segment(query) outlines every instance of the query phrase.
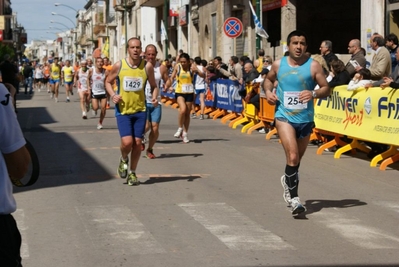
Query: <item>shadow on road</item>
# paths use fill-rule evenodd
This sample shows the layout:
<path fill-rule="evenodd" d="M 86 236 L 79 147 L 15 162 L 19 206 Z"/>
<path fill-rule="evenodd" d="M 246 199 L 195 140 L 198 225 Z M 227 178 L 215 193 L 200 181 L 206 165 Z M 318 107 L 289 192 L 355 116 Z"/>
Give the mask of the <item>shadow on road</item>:
<path fill-rule="evenodd" d="M 196 157 L 203 156 L 203 154 L 199 153 L 194 153 L 192 154 L 161 154 L 157 157 L 158 159 L 161 158 L 169 158 L 186 157 Z"/>
<path fill-rule="evenodd" d="M 367 205 L 367 203 L 356 199 L 345 199 L 341 200 L 308 200 L 304 203 L 307 209 L 306 214 L 307 215 L 318 212 L 324 208 L 347 208 L 359 206 Z"/>
<path fill-rule="evenodd" d="M 195 140 L 190 140 L 190 143 L 199 143 L 215 141 L 231 141 L 228 139 L 193 139 Z M 178 138 L 179 139 L 169 140 L 158 140 L 157 143 L 168 144 L 178 143 L 182 143 L 182 139 Z"/>
<path fill-rule="evenodd" d="M 49 113 L 45 107 L 38 107 L 36 108 L 19 108 L 18 118 L 24 134 L 34 147 L 38 156 L 41 170 L 38 181 L 34 185 L 27 187 L 14 188 L 15 193 L 51 187 L 56 187 L 74 184 L 94 183 L 106 181 L 114 178 L 98 161 L 85 151 L 81 144 L 77 143 L 66 130 L 55 132 L 47 129 L 41 125 L 57 123 Z"/>
<path fill-rule="evenodd" d="M 141 182 L 140 184 L 144 184 L 146 185 L 158 183 L 171 182 L 181 180 L 186 180 L 189 182 L 191 182 L 195 180 L 196 179 L 202 178 L 201 176 L 197 175 L 186 175 L 188 176 L 184 176 L 166 177 L 151 177 L 147 180 L 145 182 Z"/>

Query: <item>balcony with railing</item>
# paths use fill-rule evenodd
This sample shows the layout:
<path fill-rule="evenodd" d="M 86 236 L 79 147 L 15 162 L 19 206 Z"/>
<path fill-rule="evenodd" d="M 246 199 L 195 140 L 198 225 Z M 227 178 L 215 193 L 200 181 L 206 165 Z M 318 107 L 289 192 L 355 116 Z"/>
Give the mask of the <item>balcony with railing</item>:
<path fill-rule="evenodd" d="M 164 0 L 138 0 L 139 4 L 139 6 L 155 7 L 162 6 L 164 4 Z"/>
<path fill-rule="evenodd" d="M 132 9 L 135 5 L 136 4 L 136 0 L 113 0 L 113 6 L 115 11 L 128 11 Z"/>

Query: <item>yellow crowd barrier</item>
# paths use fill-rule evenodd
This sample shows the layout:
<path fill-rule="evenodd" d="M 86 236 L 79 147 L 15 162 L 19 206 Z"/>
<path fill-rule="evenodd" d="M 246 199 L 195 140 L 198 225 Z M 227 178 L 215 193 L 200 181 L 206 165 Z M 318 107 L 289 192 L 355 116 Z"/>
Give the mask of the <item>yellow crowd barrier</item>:
<path fill-rule="evenodd" d="M 334 158 L 339 158 L 344 153 L 351 150 L 354 151 L 359 150 L 367 153 L 371 150 L 362 142 L 367 141 L 389 145 L 390 149 L 374 157 L 370 162 L 370 166 L 375 167 L 381 161 L 380 169 L 385 169 L 387 165 L 399 160 L 398 152 L 399 142 L 399 91 L 391 88 L 387 88 L 383 89 L 379 87 L 366 89 L 360 88 L 354 91 L 347 91 L 347 85 L 334 88 L 330 97 L 325 99 L 317 99 L 315 102 L 315 122 L 317 130 L 333 133 L 335 137 L 340 136 L 347 136 L 352 140 L 350 144 L 345 144 L 335 152 Z M 324 145 L 324 148 L 331 147 L 339 142 L 336 137 L 334 140 Z"/>

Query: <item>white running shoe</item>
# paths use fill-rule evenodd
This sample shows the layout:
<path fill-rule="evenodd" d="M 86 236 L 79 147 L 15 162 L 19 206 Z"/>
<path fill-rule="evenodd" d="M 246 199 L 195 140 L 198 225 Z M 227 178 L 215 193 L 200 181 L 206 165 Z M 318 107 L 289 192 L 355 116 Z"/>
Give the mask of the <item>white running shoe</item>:
<path fill-rule="evenodd" d="M 175 139 L 176 138 L 180 138 L 182 135 L 183 128 L 182 130 L 182 128 L 178 128 L 177 132 L 174 134 Z"/>
<path fill-rule="evenodd" d="M 283 187 L 284 191 L 283 195 L 284 201 L 288 204 L 290 204 L 291 198 L 291 197 L 288 186 L 286 183 L 286 178 L 284 174 L 281 178 L 281 183 Z"/>
<path fill-rule="evenodd" d="M 54 97 L 54 93 L 51 93 L 50 98 L 53 99 Z"/>
<path fill-rule="evenodd" d="M 97 111 L 93 110 L 92 111 L 92 115 L 95 116 L 97 115 Z"/>
<path fill-rule="evenodd" d="M 295 197 L 291 199 L 290 204 L 291 202 L 292 215 L 295 216 L 306 211 L 306 209 L 301 203 L 299 197 Z"/>
<path fill-rule="evenodd" d="M 103 128 L 102 124 L 98 123 L 97 125 L 97 129 L 100 129 L 98 130 L 102 129 L 103 129 Z"/>
<path fill-rule="evenodd" d="M 189 143 L 190 141 L 188 138 L 187 133 L 183 133 L 182 138 L 183 138 L 183 142 L 185 143 Z"/>
<path fill-rule="evenodd" d="M 58 98 L 54 98 L 56 103 L 58 103 Z"/>
<path fill-rule="evenodd" d="M 86 112 L 82 112 L 82 117 L 83 119 L 87 119 L 87 115 Z"/>

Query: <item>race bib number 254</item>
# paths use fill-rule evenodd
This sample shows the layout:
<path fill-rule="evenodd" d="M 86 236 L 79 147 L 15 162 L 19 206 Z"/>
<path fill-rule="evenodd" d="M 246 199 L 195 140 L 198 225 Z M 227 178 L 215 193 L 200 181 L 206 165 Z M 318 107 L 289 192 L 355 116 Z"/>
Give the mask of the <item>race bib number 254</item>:
<path fill-rule="evenodd" d="M 291 92 L 284 92 L 284 107 L 288 109 L 306 109 L 307 107 L 307 103 L 303 103 L 302 101 L 299 101 L 299 96 L 300 92 L 298 91 L 293 91 Z"/>

